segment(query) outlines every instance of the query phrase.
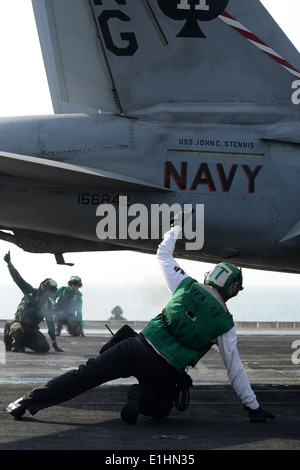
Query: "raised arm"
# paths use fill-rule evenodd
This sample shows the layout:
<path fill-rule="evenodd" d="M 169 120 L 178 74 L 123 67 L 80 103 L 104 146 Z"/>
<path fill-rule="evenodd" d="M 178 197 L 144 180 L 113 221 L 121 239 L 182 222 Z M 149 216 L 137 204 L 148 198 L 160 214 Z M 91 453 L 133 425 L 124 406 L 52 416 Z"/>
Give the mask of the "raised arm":
<path fill-rule="evenodd" d="M 157 258 L 165 279 L 168 288 L 171 294 L 173 294 L 182 280 L 189 276 L 182 270 L 177 262 L 173 257 L 173 252 L 175 248 L 176 242 L 180 232 L 181 232 L 181 227 L 178 225 L 176 225 L 169 230 L 169 231 L 165 233 L 164 238 L 158 248 L 157 253 Z"/>

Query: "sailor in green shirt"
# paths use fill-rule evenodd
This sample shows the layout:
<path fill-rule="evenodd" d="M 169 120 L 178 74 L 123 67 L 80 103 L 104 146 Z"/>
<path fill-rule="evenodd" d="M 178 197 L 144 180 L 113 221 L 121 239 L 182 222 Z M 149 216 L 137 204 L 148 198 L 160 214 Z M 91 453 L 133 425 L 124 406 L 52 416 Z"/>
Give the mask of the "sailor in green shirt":
<path fill-rule="evenodd" d="M 177 215 L 174 219 L 174 225 L 165 235 L 157 251 L 157 258 L 161 267 L 172 296 L 162 312 L 152 319 L 140 334 L 136 334 L 128 325 L 124 325 L 113 337 L 99 355 L 88 360 L 86 364 L 56 377 L 40 387 L 36 388 L 18 400 L 8 405 L 7 410 L 15 419 L 20 419 L 28 409 L 33 416 L 40 410 L 66 401 L 92 388 L 115 379 L 133 376 L 139 381 L 129 388 L 126 402 L 121 411 L 121 417 L 127 423 L 136 424 L 139 414 L 160 418 L 167 416 L 174 405 L 183 412 L 189 402 L 188 389 L 191 385 L 191 379 L 185 371 L 186 366 L 195 366 L 199 360 L 209 349 L 212 343 L 217 345 L 227 371 L 230 382 L 248 412 L 250 420 L 254 422 L 262 422 L 269 418 L 273 419 L 274 415 L 261 408 L 252 389 L 237 350 L 237 337 L 232 317 L 226 305 L 227 300 L 238 294 L 242 287 L 242 274 L 240 269 L 226 262 L 219 263 L 206 276 L 203 284 L 198 282 L 183 271 L 173 257 L 176 241 L 181 231 L 181 216 Z"/>
<path fill-rule="evenodd" d="M 51 299 L 55 303 L 54 308 L 55 312 L 54 317 L 55 319 L 56 335 L 60 336 L 63 325 L 66 325 L 69 335 L 74 336 L 84 335 L 82 327 L 82 294 L 79 290 L 82 285 L 82 279 L 78 276 L 72 276 L 69 281 L 67 286 L 63 286 L 59 288 Z"/>
<path fill-rule="evenodd" d="M 53 317 L 53 308 L 50 298 L 57 289 L 57 283 L 52 279 L 48 278 L 43 281 L 37 290 L 23 279 L 11 262 L 10 251 L 5 255 L 4 260 L 7 264 L 10 273 L 14 281 L 21 290 L 24 295 L 17 309 L 14 322 L 11 323 L 10 330 L 8 334 L 11 340 L 11 350 L 14 352 L 24 352 L 26 347 L 40 353 L 49 351 L 50 347 L 45 337 L 39 330 L 39 325 L 45 318 L 48 328 L 48 333 L 52 341 L 52 345 L 56 352 L 63 352 L 57 345 L 55 331 L 55 327 Z"/>
<path fill-rule="evenodd" d="M 127 321 L 127 319 L 123 316 L 123 312 L 122 308 L 118 305 L 114 306 L 111 312 L 111 316 L 107 319 L 110 321 L 115 321 L 113 320 L 122 321 Z"/>

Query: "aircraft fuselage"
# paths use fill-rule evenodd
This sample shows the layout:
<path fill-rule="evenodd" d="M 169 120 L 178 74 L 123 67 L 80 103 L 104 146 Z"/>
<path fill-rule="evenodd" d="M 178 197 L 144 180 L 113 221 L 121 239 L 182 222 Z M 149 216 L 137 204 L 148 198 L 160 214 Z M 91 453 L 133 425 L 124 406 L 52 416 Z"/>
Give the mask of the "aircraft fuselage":
<path fill-rule="evenodd" d="M 298 144 L 274 141 L 266 138 L 275 124 L 259 124 L 195 123 L 159 123 L 105 114 L 93 115 L 67 115 L 4 119 L 0 120 L 0 147 L 2 151 L 76 165 L 138 179 L 167 190 L 130 190 L 122 188 L 122 184 L 112 189 L 96 185 L 81 185 L 27 177 L 23 178 L 12 174 L 0 174 L 0 224 L 2 229 L 12 230 L 28 251 L 45 252 L 83 251 L 91 249 L 123 248 L 155 253 L 159 240 L 120 238 L 103 242 L 97 236 L 96 229 L 99 219 L 95 213 L 100 204 L 110 204 L 118 209 L 119 196 L 126 196 L 129 204 L 142 204 L 150 210 L 152 204 L 204 205 L 204 246 L 199 250 L 185 250 L 183 241 L 178 243 L 176 256 L 211 262 L 227 259 L 244 266 L 274 270 L 298 272 L 300 264 L 299 235 L 291 230 L 298 223 L 300 210 L 299 186 L 300 152 Z"/>

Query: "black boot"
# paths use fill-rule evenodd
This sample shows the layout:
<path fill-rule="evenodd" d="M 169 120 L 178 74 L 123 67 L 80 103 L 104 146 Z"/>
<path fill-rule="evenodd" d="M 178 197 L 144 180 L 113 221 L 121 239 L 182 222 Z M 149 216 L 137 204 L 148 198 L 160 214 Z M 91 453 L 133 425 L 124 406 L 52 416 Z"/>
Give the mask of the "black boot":
<path fill-rule="evenodd" d="M 129 389 L 127 397 L 127 401 L 122 410 L 121 411 L 121 418 L 126 422 L 130 424 L 136 424 L 139 412 L 140 406 L 140 401 L 144 393 L 144 387 L 138 384 L 133 384 Z"/>
<path fill-rule="evenodd" d="M 22 398 L 18 400 L 9 404 L 6 409 L 6 412 L 13 416 L 16 420 L 20 420 L 25 413 L 26 411 L 26 407 L 22 404 L 19 402 L 22 401 Z"/>

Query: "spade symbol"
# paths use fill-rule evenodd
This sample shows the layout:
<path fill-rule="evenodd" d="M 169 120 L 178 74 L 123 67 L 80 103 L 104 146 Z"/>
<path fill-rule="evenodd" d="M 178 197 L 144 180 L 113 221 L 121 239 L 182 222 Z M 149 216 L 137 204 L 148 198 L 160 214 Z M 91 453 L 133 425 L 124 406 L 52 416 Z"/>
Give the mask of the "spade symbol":
<path fill-rule="evenodd" d="M 218 17 L 225 9 L 229 1 L 230 0 L 158 0 L 158 4 L 161 10 L 169 17 L 176 20 L 186 20 L 186 22 L 182 29 L 177 35 L 177 37 L 183 37 L 204 38 L 205 36 L 198 25 L 198 21 L 210 21 Z"/>

